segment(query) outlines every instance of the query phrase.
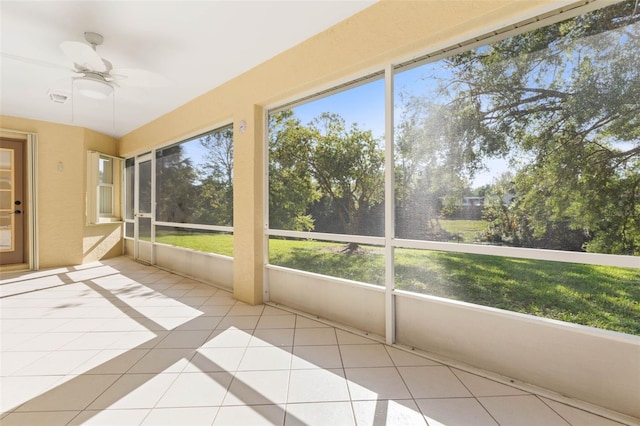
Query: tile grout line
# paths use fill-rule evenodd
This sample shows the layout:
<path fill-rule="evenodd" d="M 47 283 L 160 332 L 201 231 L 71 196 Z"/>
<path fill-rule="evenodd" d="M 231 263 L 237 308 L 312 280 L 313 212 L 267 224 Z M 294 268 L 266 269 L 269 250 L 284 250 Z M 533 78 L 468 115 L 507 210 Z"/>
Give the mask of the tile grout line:
<path fill-rule="evenodd" d="M 388 348 L 392 346 L 384 345 L 383 346 L 385 349 L 385 351 L 391 360 L 394 368 L 411 397 L 411 399 L 421 416 L 427 426 L 429 426 L 429 423 L 427 419 L 425 414 L 420 407 L 413 393 L 407 383 L 403 375 L 402 375 L 396 362 L 391 355 Z"/>
<path fill-rule="evenodd" d="M 550 409 L 561 418 L 570 426 L 573 426 L 573 423 L 571 422 L 561 414 L 548 404 L 538 395 L 534 395 L 535 397 L 547 407 Z"/>
<path fill-rule="evenodd" d="M 339 353 L 342 367 L 341 367 L 343 375 L 345 381 L 345 385 L 347 389 L 347 393 L 349 397 L 349 405 L 351 409 L 351 413 L 353 421 L 354 421 L 354 425 L 357 425 L 357 421 L 355 413 L 355 409 L 353 403 L 353 398 L 351 394 L 351 389 L 349 385 L 349 381 L 346 374 L 346 369 L 343 357 L 342 350 L 342 346 L 339 341 L 338 336 L 337 329 L 336 327 L 332 327 Z"/>
<path fill-rule="evenodd" d="M 451 366 L 447 366 L 449 370 L 456 378 L 465 388 L 471 394 L 473 398 L 482 408 L 495 422 L 498 425 L 500 425 L 499 421 L 492 414 L 479 399 L 475 394 L 464 382 L 455 372 L 453 368 Z"/>
<path fill-rule="evenodd" d="M 232 377 L 227 387 L 218 407 L 216 414 L 210 424 L 214 424 L 224 406 L 224 402 L 229 393 L 234 381 L 236 381 L 236 375 L 239 371 L 238 370 L 250 346 L 252 338 L 253 338 L 259 322 L 264 312 L 264 308 L 260 314 L 255 326 L 251 332 L 251 336 L 247 342 L 244 347 L 237 366 L 233 372 L 229 372 L 228 370 L 224 369 L 225 372 L 229 373 Z M 237 304 L 238 300 L 235 300 L 233 304 L 229 306 L 227 312 L 220 322 L 224 321 L 224 319 L 230 316 L 233 317 L 230 313 Z M 217 330 L 217 328 L 210 334 L 212 334 Z M 208 339 L 205 343 L 209 341 Z"/>
<path fill-rule="evenodd" d="M 287 388 L 285 397 L 284 408 L 284 415 L 282 421 L 283 426 L 286 424 L 288 414 L 289 404 L 289 394 L 291 387 L 291 383 L 293 368 L 294 357 L 294 353 L 296 345 L 296 334 L 298 323 L 298 315 L 294 314 L 293 334 L 291 344 L 291 358 L 290 362 L 288 378 L 287 383 Z"/>

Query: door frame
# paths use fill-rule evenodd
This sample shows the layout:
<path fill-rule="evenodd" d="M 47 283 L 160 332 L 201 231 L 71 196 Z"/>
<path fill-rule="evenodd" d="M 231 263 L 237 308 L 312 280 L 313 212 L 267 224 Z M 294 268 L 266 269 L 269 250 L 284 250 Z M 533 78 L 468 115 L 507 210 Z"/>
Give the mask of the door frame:
<path fill-rule="evenodd" d="M 26 169 L 23 171 L 24 181 L 24 197 L 26 208 L 22 210 L 25 217 L 26 236 L 24 240 L 25 248 L 24 247 L 25 256 L 24 263 L 14 264 L 10 264 L 0 267 L 0 271 L 35 270 L 39 270 L 39 252 L 38 248 L 39 244 L 37 229 L 37 211 L 38 199 L 37 192 L 38 138 L 36 133 L 27 132 L 10 129 L 0 128 L 0 136 L 10 139 L 18 140 L 22 142 L 24 147 L 23 152 L 24 157 L 23 166 Z"/>
<path fill-rule="evenodd" d="M 8 185 L 3 188 L 3 199 L 10 202 L 3 211 L 3 221 L 8 221 L 1 226 L 8 226 L 8 231 L 1 231 L 9 233 L 9 238 L 4 243 L 9 245 L 1 251 L 2 266 L 27 263 L 27 241 L 28 237 L 26 215 L 25 208 L 29 205 L 26 197 L 25 178 L 25 153 L 26 149 L 24 140 L 2 137 L 0 141 L 0 147 L 9 155 L 7 169 L 3 169 L 3 178 L 8 180 Z"/>

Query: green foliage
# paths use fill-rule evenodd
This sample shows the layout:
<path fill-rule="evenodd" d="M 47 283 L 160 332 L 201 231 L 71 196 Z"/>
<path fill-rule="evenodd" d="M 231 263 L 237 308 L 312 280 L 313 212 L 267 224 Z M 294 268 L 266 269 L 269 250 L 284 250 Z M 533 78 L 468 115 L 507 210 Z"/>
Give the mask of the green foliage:
<path fill-rule="evenodd" d="M 504 173 L 485 194 L 485 202 L 483 210 L 483 218 L 490 223 L 487 228 L 482 234 L 482 239 L 489 242 L 497 244 L 505 244 L 513 246 L 525 246 L 532 247 L 534 238 L 534 228 L 530 225 L 528 216 L 522 212 L 519 206 L 519 199 L 513 197 L 516 192 L 514 178 L 511 173 Z"/>
<path fill-rule="evenodd" d="M 307 165 L 302 161 L 298 161 L 296 151 L 300 148 L 303 152 L 308 150 L 307 146 L 298 144 L 306 144 L 312 137 L 310 129 L 304 127 L 290 109 L 269 115 L 269 227 L 277 229 L 291 229 L 299 231 L 309 231 L 314 229 L 313 218 L 307 214 L 307 208 L 314 201 L 318 199 L 320 195 L 313 182 Z"/>
<path fill-rule="evenodd" d="M 490 202 L 485 214 L 492 224 L 486 235 L 488 241 L 524 246 L 632 255 L 640 255 L 640 69 L 640 14 L 633 15 L 634 1 L 629 0 L 565 21 L 524 33 L 444 59 L 435 78 L 439 80 L 438 90 L 404 97 L 404 115 L 398 129 L 399 139 L 396 152 L 399 181 L 398 200 L 410 208 L 423 210 L 422 222 L 432 221 L 437 215 L 448 214 L 450 205 L 440 205 L 447 195 L 459 198 L 465 179 L 471 180 L 489 158 L 509 158 L 515 170 L 512 189 L 515 198 L 512 203 L 501 203 L 490 195 L 501 197 L 499 187 L 487 191 Z M 450 186 L 444 193 L 434 180 Z M 426 200 L 432 210 L 425 210 L 419 200 Z M 557 233 L 564 233 L 567 238 L 556 238 Z M 415 223 L 408 227 L 414 229 L 421 224 Z"/>
<path fill-rule="evenodd" d="M 459 210 L 468 185 L 467 177 L 475 166 L 475 153 L 457 142 L 461 140 L 452 138 L 446 124 L 452 121 L 447 109 L 422 98 L 414 96 L 404 97 L 404 113 L 396 130 L 395 159 L 396 236 L 403 238 L 446 240 L 448 236 L 442 231 L 437 219 L 454 215 Z"/>
<path fill-rule="evenodd" d="M 231 226 L 233 222 L 233 137 L 232 128 L 228 127 L 180 144 L 158 150 L 156 157 L 156 217 L 159 222 L 192 223 Z M 187 144 L 198 145 L 205 150 L 200 164 L 193 164 L 194 159 L 186 156 L 185 151 Z"/>
<path fill-rule="evenodd" d="M 184 158 L 183 150 L 180 144 L 158 151 L 156 161 L 156 218 L 160 221 L 181 223 L 186 222 L 196 222 L 198 218 L 197 209 L 195 203 L 197 191 L 195 185 L 197 178 L 197 173 L 190 160 Z"/>
<path fill-rule="evenodd" d="M 356 123 L 347 128 L 345 121 L 339 115 L 326 113 L 321 114 L 304 127 L 290 110 L 271 114 L 269 123 L 270 145 L 270 226 L 274 228 L 304 230 L 312 230 L 315 218 L 309 212 L 314 201 L 322 202 L 325 212 L 334 216 L 341 226 L 341 232 L 359 235 L 365 214 L 383 201 L 384 189 L 384 151 L 379 146 L 379 142 L 369 130 L 360 130 Z"/>
<path fill-rule="evenodd" d="M 204 167 L 200 174 L 201 180 L 200 195 L 202 203 L 200 210 L 201 223 L 229 226 L 233 226 L 233 131 L 230 126 L 222 130 L 208 134 L 200 139 L 200 144 L 206 151 Z"/>

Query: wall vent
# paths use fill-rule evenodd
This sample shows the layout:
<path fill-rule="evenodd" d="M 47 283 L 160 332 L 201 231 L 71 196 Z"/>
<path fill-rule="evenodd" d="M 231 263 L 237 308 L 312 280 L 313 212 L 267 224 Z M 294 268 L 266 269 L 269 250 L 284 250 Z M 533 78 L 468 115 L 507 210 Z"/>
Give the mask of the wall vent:
<path fill-rule="evenodd" d="M 52 102 L 57 103 L 64 104 L 69 99 L 69 95 L 63 92 L 50 90 L 48 93 L 49 98 Z"/>

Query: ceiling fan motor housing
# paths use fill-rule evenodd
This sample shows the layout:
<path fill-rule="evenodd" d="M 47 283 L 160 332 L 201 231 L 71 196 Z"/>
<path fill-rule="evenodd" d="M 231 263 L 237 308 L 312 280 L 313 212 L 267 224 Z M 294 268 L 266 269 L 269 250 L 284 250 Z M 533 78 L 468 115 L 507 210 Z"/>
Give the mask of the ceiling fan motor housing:
<path fill-rule="evenodd" d="M 86 41 L 90 43 L 94 48 L 95 51 L 95 46 L 100 45 L 102 44 L 104 39 L 102 35 L 94 32 L 84 32 L 84 34 Z"/>

